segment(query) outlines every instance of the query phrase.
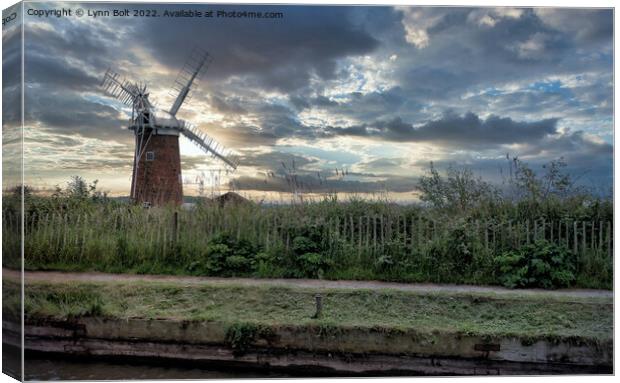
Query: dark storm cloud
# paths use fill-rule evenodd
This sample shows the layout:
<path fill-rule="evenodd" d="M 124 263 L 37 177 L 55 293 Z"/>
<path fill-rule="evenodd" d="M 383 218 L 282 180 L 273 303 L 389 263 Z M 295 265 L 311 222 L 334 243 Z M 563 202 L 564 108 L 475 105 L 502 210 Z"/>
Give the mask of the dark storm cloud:
<path fill-rule="evenodd" d="M 311 107 L 320 107 L 324 108 L 331 107 L 338 107 L 342 105 L 326 97 L 321 95 L 314 97 L 308 98 L 298 95 L 292 95 L 288 97 L 290 101 L 297 109 L 305 109 Z"/>
<path fill-rule="evenodd" d="M 85 137 L 107 139 L 112 139 L 119 142 L 129 142 L 133 135 L 125 128 L 126 124 L 125 119 L 121 118 L 118 111 L 108 105 L 93 101 L 74 93 L 68 92 L 56 91 L 51 88 L 43 87 L 37 92 L 26 92 L 25 102 L 27 106 L 25 116 L 25 123 L 31 125 L 38 123 L 42 124 L 42 129 L 51 133 L 68 134 Z"/>
<path fill-rule="evenodd" d="M 600 55 L 601 45 L 611 51 L 612 33 L 602 33 L 596 46 L 584 44 L 579 38 L 580 30 L 571 26 L 580 24 L 584 18 L 589 26 L 601 18 L 606 26 L 612 14 L 611 10 L 598 10 L 594 12 L 554 9 L 553 14 L 563 19 L 552 24 L 544 21 L 531 9 L 522 9 L 521 16 L 496 18 L 493 26 L 479 24 L 471 19 L 472 13 L 490 11 L 485 8 L 473 8 L 464 13 L 462 9 L 445 9 L 441 11 L 441 21 L 428 29 L 429 45 L 411 54 L 412 44 L 394 45 L 393 49 L 399 53 L 399 60 L 403 61 L 396 71 L 400 85 L 412 97 L 417 99 L 459 102 L 460 97 L 470 88 L 483 88 L 513 81 L 533 81 L 551 75 L 611 70 L 611 56 L 592 59 L 593 54 Z"/>
<path fill-rule="evenodd" d="M 291 95 L 289 99 L 292 105 L 300 111 L 305 109 L 314 108 L 319 110 L 328 111 L 337 115 L 349 117 L 362 121 L 370 121 L 387 116 L 397 114 L 402 110 L 407 110 L 410 114 L 418 111 L 423 106 L 418 102 L 413 100 L 398 85 L 383 91 L 374 91 L 363 94 L 360 92 L 353 92 L 346 94 L 347 101 L 338 102 L 321 95 L 314 97 L 305 97 L 301 95 Z"/>
<path fill-rule="evenodd" d="M 246 114 L 247 112 L 243 105 L 243 101 L 233 98 L 226 98 L 220 95 L 211 94 L 209 98 L 210 105 L 214 108 L 219 112 L 226 114 L 230 114 L 237 115 Z"/>
<path fill-rule="evenodd" d="M 2 85 L 3 89 L 10 88 L 16 85 L 20 84 L 21 60 L 21 35 L 19 29 L 10 29 L 3 31 L 2 42 L 2 69 L 3 73 L 2 80 Z"/>
<path fill-rule="evenodd" d="M 92 91 L 96 90 L 101 80 L 85 72 L 82 68 L 69 64 L 65 59 L 58 57 L 52 59 L 47 55 L 40 54 L 36 52 L 30 52 L 27 56 L 27 65 L 25 65 L 25 82 L 29 84 L 43 84 L 57 86 L 68 90 L 72 89 L 79 90 Z"/>
<path fill-rule="evenodd" d="M 609 10 L 585 9 L 565 9 L 539 8 L 534 11 L 541 21 L 552 28 L 573 36 L 574 40 L 579 43 L 590 44 L 607 41 L 613 33 L 613 13 Z"/>
<path fill-rule="evenodd" d="M 362 25 L 356 24 L 350 15 L 352 7 L 321 7 L 243 6 L 244 11 L 284 11 L 284 18 L 256 20 L 238 19 L 188 19 L 170 28 L 170 19 L 162 18 L 144 21 L 137 31 L 138 37 L 152 52 L 155 57 L 159 58 L 173 70 L 180 69 L 194 44 L 203 46 L 214 54 L 215 60 L 208 72 L 210 81 L 218 81 L 232 76 L 249 75 L 249 85 L 288 91 L 306 86 L 312 74 L 324 79 L 335 76 L 336 60 L 346 57 L 371 53 L 378 45 L 378 41 L 363 29 Z M 187 7 L 178 5 L 166 5 L 165 9 L 182 9 Z M 239 10 L 239 6 L 222 6 L 216 9 Z M 160 33 L 164 28 L 167 33 Z"/>
<path fill-rule="evenodd" d="M 102 93 L 99 85 L 101 80 L 99 76 L 109 67 L 116 63 L 118 50 L 113 49 L 119 42 L 118 36 L 108 24 L 95 27 L 91 24 L 74 21 L 69 18 L 40 20 L 28 17 L 25 29 L 25 46 L 24 67 L 26 88 L 25 95 L 25 123 L 32 126 L 39 125 L 44 132 L 51 134 L 69 135 L 115 141 L 125 143 L 131 141 L 131 134 L 122 128 L 126 123 L 117 110 L 99 100 Z M 122 55 L 125 61 L 135 56 L 130 51 Z"/>
<path fill-rule="evenodd" d="M 531 64 L 535 62 L 558 62 L 565 59 L 563 52 L 571 49 L 572 45 L 566 36 L 546 26 L 529 8 L 518 18 L 503 18 L 497 21 L 493 28 L 477 27 L 472 34 L 473 40 L 482 51 L 477 52 L 481 58 L 517 63 L 525 61 Z M 530 56 L 524 56 L 520 47 L 529 41 L 534 41 L 539 37 L 545 44 L 544 52 L 538 52 Z"/>
<path fill-rule="evenodd" d="M 2 115 L 3 127 L 5 128 L 19 124 L 21 117 L 21 38 L 19 29 L 8 29 L 3 31 L 2 42 L 3 47 L 2 56 Z"/>
<path fill-rule="evenodd" d="M 567 156 L 583 156 L 602 159 L 603 158 L 607 161 L 611 160 L 613 156 L 613 146 L 607 142 L 601 141 L 595 141 L 587 137 L 583 131 L 577 131 L 543 139 L 543 140 L 532 142 L 523 153 L 523 155 L 530 156 L 539 156 L 553 154 Z"/>
<path fill-rule="evenodd" d="M 116 55 L 113 47 L 117 46 L 118 35 L 111 30 L 102 27 L 96 28 L 84 23 L 72 22 L 69 18 L 55 20 L 51 29 L 31 24 L 25 28 L 25 50 L 26 54 L 25 65 L 29 65 L 30 55 L 34 54 L 46 57 L 52 63 L 63 63 L 70 58 L 81 63 L 85 66 L 93 67 L 104 71 Z"/>
<path fill-rule="evenodd" d="M 341 128 L 333 127 L 327 131 L 327 135 L 345 135 L 378 138 L 393 141 L 428 142 L 436 142 L 448 145 L 458 145 L 466 147 L 489 144 L 494 145 L 509 144 L 527 142 L 540 139 L 546 136 L 557 132 L 557 119 L 549 119 L 533 122 L 520 122 L 496 116 L 491 116 L 484 120 L 471 112 L 463 116 L 445 116 L 444 118 L 427 122 L 418 128 L 397 118 L 387 121 L 378 121 L 372 124 Z"/>

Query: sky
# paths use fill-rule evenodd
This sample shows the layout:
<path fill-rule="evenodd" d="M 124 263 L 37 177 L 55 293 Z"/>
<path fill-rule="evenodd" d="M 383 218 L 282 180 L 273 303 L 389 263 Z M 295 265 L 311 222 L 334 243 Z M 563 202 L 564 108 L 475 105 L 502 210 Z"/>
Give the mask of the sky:
<path fill-rule="evenodd" d="M 467 166 L 483 178 L 500 185 L 506 178 L 507 156 L 517 157 L 536 169 L 554 159 L 563 158 L 572 174 L 584 184 L 603 191 L 612 188 L 613 130 L 613 12 L 608 9 L 416 7 L 177 5 L 133 5 L 128 8 L 176 11 L 180 9 L 281 12 L 282 19 L 221 18 L 25 17 L 25 158 L 26 183 L 45 190 L 66 182 L 72 174 L 99 180 L 99 187 L 115 195 L 129 195 L 134 136 L 126 129 L 130 110 L 104 94 L 99 85 L 107 68 L 149 85 L 151 101 L 166 111 L 175 97 L 169 93 L 176 76 L 195 46 L 208 50 L 215 59 L 178 114 L 238 154 L 240 165 L 235 174 L 225 174 L 223 165 L 208 157 L 184 137 L 180 141 L 185 194 L 198 194 L 197 182 L 204 179 L 206 192 L 234 190 L 258 198 L 278 198 L 294 189 L 286 177 L 297 176 L 296 190 L 310 195 L 331 192 L 366 196 L 387 195 L 396 200 L 415 200 L 418 178 L 428 172 L 430 161 L 439 169 Z M 18 64 L 18 35 L 4 35 L 3 72 Z M 18 79 L 3 81 L 4 130 L 19 121 L 6 110 L 12 105 L 11 91 L 18 88 Z M 109 10 L 122 7 L 102 4 L 64 5 L 87 10 Z M 28 4 L 26 8 L 41 10 L 62 8 L 62 3 Z"/>

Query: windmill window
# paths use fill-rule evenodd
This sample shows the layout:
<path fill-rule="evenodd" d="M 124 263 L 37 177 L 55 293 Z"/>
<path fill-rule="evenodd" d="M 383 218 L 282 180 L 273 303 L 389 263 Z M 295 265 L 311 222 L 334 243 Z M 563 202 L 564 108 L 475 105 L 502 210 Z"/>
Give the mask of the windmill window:
<path fill-rule="evenodd" d="M 146 161 L 154 161 L 155 157 L 155 153 L 152 151 L 147 151 L 146 154 Z"/>

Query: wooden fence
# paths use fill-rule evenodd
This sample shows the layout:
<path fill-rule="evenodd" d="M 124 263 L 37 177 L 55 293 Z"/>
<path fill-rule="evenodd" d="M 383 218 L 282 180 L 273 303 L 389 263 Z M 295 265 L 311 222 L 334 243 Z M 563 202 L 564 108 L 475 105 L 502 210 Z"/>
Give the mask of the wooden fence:
<path fill-rule="evenodd" d="M 241 214 L 226 214 L 225 209 L 206 213 L 162 211 L 154 214 L 86 214 L 78 215 L 48 214 L 40 216 L 32 215 L 24 222 L 26 236 L 33 235 L 59 249 L 67 243 L 78 243 L 119 233 L 131 233 L 154 244 L 169 243 L 175 241 L 207 242 L 216 235 L 224 233 L 259 244 L 266 249 L 276 246 L 291 247 L 293 238 L 311 230 L 319 235 L 324 244 L 330 248 L 346 245 L 350 251 L 375 255 L 383 254 L 387 246 L 399 246 L 406 251 L 414 252 L 423 248 L 435 239 L 458 240 L 459 230 L 465 238 L 473 238 L 486 249 L 495 252 L 510 248 L 517 248 L 541 239 L 566 246 L 576 254 L 594 252 L 613 256 L 613 226 L 611 221 L 551 220 L 500 221 L 496 220 L 454 221 L 439 221 L 417 216 L 353 215 L 328 218 L 315 218 L 292 215 L 279 215 L 274 212 L 257 213 L 251 211 Z M 3 215 L 4 243 L 19 232 L 15 227 L 20 220 Z"/>
<path fill-rule="evenodd" d="M 360 252 L 370 252 L 374 254 L 382 254 L 386 246 L 400 246 L 413 252 L 440 238 L 454 240 L 458 230 L 469 240 L 474 239 L 486 249 L 495 252 L 510 248 L 518 248 L 542 239 L 556 244 L 565 246 L 576 254 L 582 254 L 593 251 L 613 256 L 613 224 L 609 221 L 549 220 L 502 221 L 490 220 L 479 220 L 460 223 L 435 221 L 419 217 L 349 216 L 311 222 L 273 218 L 262 222 L 256 231 L 264 233 L 263 239 L 265 247 L 269 247 L 270 243 L 279 242 L 289 247 L 292 233 L 303 232 L 304 226 L 313 226 L 320 230 L 324 239 L 331 245 L 343 242 Z M 239 237 L 245 237 L 238 227 L 231 232 L 240 233 Z"/>

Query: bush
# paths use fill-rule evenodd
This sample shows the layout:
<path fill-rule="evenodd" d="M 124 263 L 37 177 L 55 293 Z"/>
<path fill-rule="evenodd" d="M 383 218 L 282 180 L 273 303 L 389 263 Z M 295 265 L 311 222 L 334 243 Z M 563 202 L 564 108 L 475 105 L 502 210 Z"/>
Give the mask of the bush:
<path fill-rule="evenodd" d="M 306 277 L 322 279 L 326 270 L 328 270 L 332 263 L 323 255 L 319 253 L 305 253 L 297 257 L 297 260 L 299 264 L 301 273 Z"/>
<path fill-rule="evenodd" d="M 291 249 L 295 270 L 294 274 L 299 277 L 322 278 L 324 274 L 333 263 L 327 257 L 325 251 L 321 248 L 320 239 L 311 229 L 307 236 L 300 235 L 293 238 Z"/>
<path fill-rule="evenodd" d="M 464 277 L 472 273 L 475 254 L 483 254 L 483 249 L 470 226 L 471 224 L 461 220 L 458 220 L 440 237 L 431 242 L 426 252 L 427 256 L 427 262 L 426 266 L 433 282 L 458 282 L 462 281 Z"/>
<path fill-rule="evenodd" d="M 495 259 L 499 273 L 499 282 L 505 286 L 511 288 L 518 287 L 522 288 L 529 287 L 557 288 L 570 286 L 575 280 L 576 261 L 572 253 L 564 246 L 558 246 L 543 239 L 531 244 L 524 246 L 517 250 L 512 250 L 505 252 Z"/>
<path fill-rule="evenodd" d="M 244 240 L 237 240 L 226 234 L 222 234 L 212 239 L 208 244 L 206 250 L 206 260 L 203 262 L 192 262 L 187 266 L 187 270 L 194 273 L 199 273 L 203 272 L 210 275 L 222 275 L 226 276 L 243 275 L 250 273 L 256 268 L 256 255 L 259 249 L 249 242 Z"/>

